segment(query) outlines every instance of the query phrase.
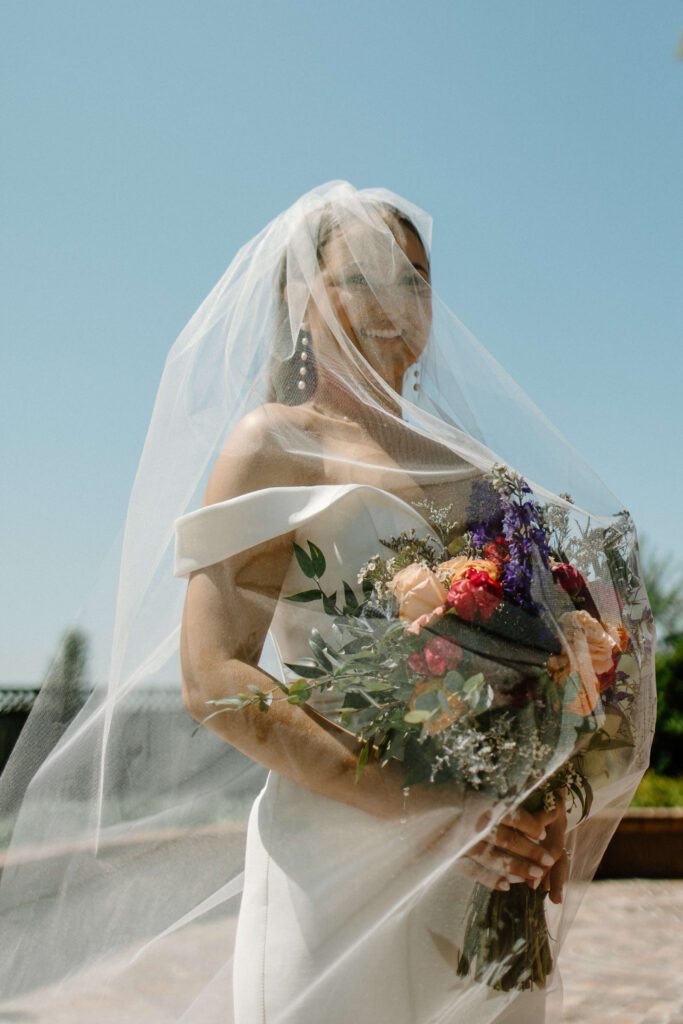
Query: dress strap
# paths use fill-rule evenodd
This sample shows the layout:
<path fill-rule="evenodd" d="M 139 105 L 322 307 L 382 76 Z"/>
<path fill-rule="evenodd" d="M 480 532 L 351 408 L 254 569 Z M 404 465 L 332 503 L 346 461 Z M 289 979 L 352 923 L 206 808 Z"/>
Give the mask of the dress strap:
<path fill-rule="evenodd" d="M 353 500 L 374 505 L 385 504 L 399 510 L 407 525 L 432 532 L 425 520 L 412 506 L 386 491 L 365 484 L 344 484 L 270 488 L 253 491 L 225 501 L 200 508 L 177 519 L 175 523 L 176 538 L 174 576 L 184 577 L 275 537 L 297 530 L 337 503 Z"/>

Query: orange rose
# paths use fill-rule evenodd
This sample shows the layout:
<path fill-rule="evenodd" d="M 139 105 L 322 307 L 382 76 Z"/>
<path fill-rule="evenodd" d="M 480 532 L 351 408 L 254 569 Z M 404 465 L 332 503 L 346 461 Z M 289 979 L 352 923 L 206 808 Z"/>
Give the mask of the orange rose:
<path fill-rule="evenodd" d="M 397 573 L 387 586 L 399 603 L 399 618 L 411 623 L 425 616 L 431 617 L 439 609 L 443 608 L 447 592 L 433 572 L 421 563 L 413 563 Z"/>
<path fill-rule="evenodd" d="M 585 633 L 592 664 L 595 674 L 599 675 L 610 670 L 612 666 L 612 655 L 615 645 L 614 641 L 605 630 L 601 622 L 593 617 L 589 612 L 583 610 L 567 614 L 579 617 Z"/>
<path fill-rule="evenodd" d="M 624 653 L 628 648 L 630 639 L 629 634 L 624 624 L 620 621 L 616 623 L 610 620 L 605 620 L 604 623 L 605 630 L 610 636 L 619 652 Z"/>
<path fill-rule="evenodd" d="M 561 616 L 559 622 L 563 630 L 561 654 L 550 656 L 547 665 L 549 674 L 557 681 L 563 683 L 571 672 L 578 672 L 581 691 L 575 699 L 566 706 L 568 710 L 585 717 L 595 709 L 600 692 L 600 683 L 598 676 L 610 671 L 613 666 L 612 655 L 616 645 L 614 641 L 606 632 L 601 623 L 585 610 L 568 612 Z"/>
<path fill-rule="evenodd" d="M 498 581 L 500 574 L 500 563 L 486 559 L 470 559 L 465 556 L 458 556 L 440 564 L 436 567 L 435 572 L 441 583 L 449 589 L 454 581 L 464 578 L 469 569 L 487 573 L 493 581 Z"/>

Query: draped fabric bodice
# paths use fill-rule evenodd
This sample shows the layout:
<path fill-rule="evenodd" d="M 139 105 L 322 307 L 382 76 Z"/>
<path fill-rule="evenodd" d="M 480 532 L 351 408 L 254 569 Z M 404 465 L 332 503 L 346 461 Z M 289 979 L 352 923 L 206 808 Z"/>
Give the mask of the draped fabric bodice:
<path fill-rule="evenodd" d="M 176 522 L 176 551 L 175 574 L 182 577 L 286 533 L 306 551 L 309 539 L 324 553 L 327 567 L 319 583 L 326 594 L 338 592 L 339 601 L 343 601 L 342 584 L 345 580 L 358 593 L 357 576 L 359 569 L 378 553 L 386 555 L 389 551 L 381 541 L 413 529 L 422 538 L 434 538 L 433 530 L 422 515 L 410 504 L 383 490 L 367 485 L 346 484 L 263 489 L 193 511 Z M 285 665 L 310 655 L 308 637 L 315 628 L 325 637 L 332 621 L 319 604 L 307 604 L 303 615 L 301 604 L 281 599 L 276 605 L 270 631 L 278 659 L 280 675 L 284 680 L 289 676 Z M 313 586 L 292 555 L 282 584 L 281 595 L 285 598 Z M 338 701 L 335 697 L 317 694 L 309 701 L 318 710 L 329 713 Z"/>

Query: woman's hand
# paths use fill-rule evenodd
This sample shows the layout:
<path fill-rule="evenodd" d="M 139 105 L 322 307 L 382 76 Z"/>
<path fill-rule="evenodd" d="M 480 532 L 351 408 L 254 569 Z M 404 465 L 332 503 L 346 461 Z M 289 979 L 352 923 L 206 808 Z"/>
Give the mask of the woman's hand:
<path fill-rule="evenodd" d="M 503 817 L 497 825 L 464 856 L 458 859 L 457 866 L 461 872 L 492 889 L 507 891 L 511 884 L 524 882 L 534 889 L 542 885 L 548 891 L 552 902 L 560 904 L 568 866 L 567 856 L 564 847 L 567 821 L 564 790 L 557 797 L 554 810 L 531 813 L 521 808 Z M 480 820 L 477 827 L 483 828 L 487 822 Z"/>
<path fill-rule="evenodd" d="M 562 900 L 564 886 L 568 873 L 569 861 L 565 846 L 567 825 L 566 792 L 563 788 L 557 796 L 554 817 L 548 824 L 546 828 L 546 838 L 543 842 L 544 846 L 555 859 L 554 864 L 545 875 L 543 881 L 544 889 L 549 892 L 549 898 L 554 903 L 559 904 Z"/>

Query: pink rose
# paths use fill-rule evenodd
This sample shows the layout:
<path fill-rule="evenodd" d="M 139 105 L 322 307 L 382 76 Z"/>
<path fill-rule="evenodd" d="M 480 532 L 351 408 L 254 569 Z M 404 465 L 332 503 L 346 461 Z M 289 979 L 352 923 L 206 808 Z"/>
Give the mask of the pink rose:
<path fill-rule="evenodd" d="M 428 615 L 444 605 L 446 597 L 446 591 L 434 573 L 427 567 L 419 563 L 413 563 L 398 573 L 388 584 L 388 588 L 399 603 L 399 618 L 411 622 Z"/>
<path fill-rule="evenodd" d="M 444 615 L 446 609 L 444 605 L 440 605 L 428 613 L 420 616 L 416 619 L 410 622 L 405 628 L 406 633 L 418 636 L 423 628 L 429 628 Z"/>
<path fill-rule="evenodd" d="M 462 657 L 462 649 L 457 643 L 443 636 L 433 636 L 427 643 L 423 651 L 424 660 L 432 676 L 443 676 L 448 672 L 456 669 Z"/>
<path fill-rule="evenodd" d="M 486 621 L 493 613 L 501 602 L 503 597 L 501 585 L 490 577 L 488 573 L 470 569 L 465 578 L 454 581 L 446 598 L 446 607 L 454 609 L 463 620 L 473 622 L 478 614 L 482 621 Z"/>
<path fill-rule="evenodd" d="M 414 652 L 407 659 L 407 666 L 413 671 L 421 675 L 427 676 L 431 676 L 432 674 L 422 653 Z"/>

